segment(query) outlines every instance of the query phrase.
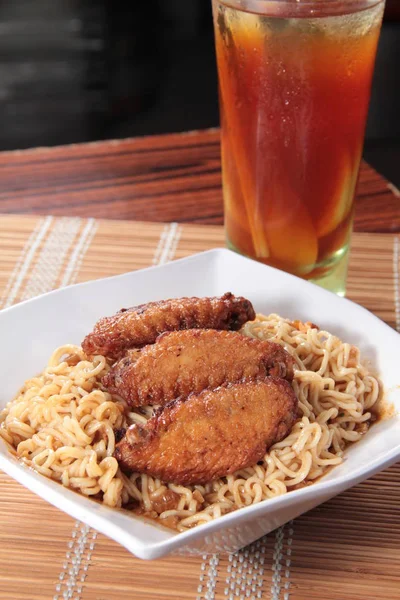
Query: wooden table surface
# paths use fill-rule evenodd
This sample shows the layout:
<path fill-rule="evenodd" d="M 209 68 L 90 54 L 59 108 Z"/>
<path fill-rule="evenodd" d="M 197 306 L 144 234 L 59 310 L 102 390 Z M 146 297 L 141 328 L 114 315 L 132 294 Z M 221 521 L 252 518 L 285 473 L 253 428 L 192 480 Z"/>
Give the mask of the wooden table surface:
<path fill-rule="evenodd" d="M 153 221 L 193 222 L 207 224 L 222 224 L 223 218 L 220 165 L 219 130 L 208 130 L 185 133 L 66 146 L 0 153 L 0 213 L 28 213 Z M 361 170 L 356 202 L 355 230 L 369 232 L 400 232 L 400 192 L 364 162 Z"/>

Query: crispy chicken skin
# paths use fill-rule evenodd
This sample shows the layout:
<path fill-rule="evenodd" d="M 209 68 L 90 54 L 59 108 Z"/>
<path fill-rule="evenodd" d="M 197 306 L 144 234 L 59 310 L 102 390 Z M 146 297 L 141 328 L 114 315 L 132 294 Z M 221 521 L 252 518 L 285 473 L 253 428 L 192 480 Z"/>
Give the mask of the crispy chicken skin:
<path fill-rule="evenodd" d="M 197 394 L 192 394 L 185 400 L 177 400 L 159 409 L 145 425 L 132 425 L 118 444 L 114 454 L 121 466 L 129 470 L 145 473 L 165 481 L 183 485 L 204 483 L 257 463 L 264 455 L 268 448 L 288 434 L 297 416 L 297 399 L 291 386 L 285 379 L 269 378 L 227 384 L 213 390 L 205 390 Z"/>
<path fill-rule="evenodd" d="M 150 303 L 127 309 L 123 309 L 113 316 L 100 319 L 96 324 L 92 333 L 86 336 L 82 344 L 82 348 L 87 355 L 99 354 L 112 358 L 118 358 L 129 348 L 137 348 L 153 343 L 161 332 L 197 328 L 207 328 L 219 330 L 238 330 L 247 320 L 254 320 L 256 314 L 250 301 L 242 297 L 236 297 L 230 292 L 221 297 L 189 298 L 179 298 Z"/>
<path fill-rule="evenodd" d="M 110 371 L 103 379 L 103 383 L 108 390 L 124 398 L 131 406 L 152 405 L 164 405 L 175 399 L 188 396 L 191 392 L 198 393 L 205 389 L 212 389 L 229 382 L 237 382 L 243 379 L 263 377 L 270 375 L 292 380 L 293 376 L 293 360 L 283 347 L 276 343 L 248 338 L 236 332 L 226 331 L 191 329 L 164 333 L 159 336 L 155 344 L 146 346 L 140 350 L 128 350 L 126 356 L 116 363 Z"/>

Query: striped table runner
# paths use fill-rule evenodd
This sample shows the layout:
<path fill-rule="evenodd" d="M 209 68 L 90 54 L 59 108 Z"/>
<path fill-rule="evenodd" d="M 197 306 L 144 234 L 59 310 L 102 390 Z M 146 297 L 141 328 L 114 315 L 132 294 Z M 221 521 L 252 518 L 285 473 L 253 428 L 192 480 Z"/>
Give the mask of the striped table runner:
<path fill-rule="evenodd" d="M 47 504 L 2 473 L 0 478 L 0 600 L 119 600 L 126 597 L 132 600 L 210 600 L 214 599 L 321 600 L 365 599 L 400 600 L 400 465 L 397 465 L 297 519 L 235 554 L 198 557 L 171 557 L 150 563 L 138 560 L 119 545 Z M 0 217 L 0 309 L 61 286 L 159 264 L 224 244 L 221 227 L 80 219 L 11 215 Z M 394 234 L 355 234 L 353 238 L 348 287 L 348 296 L 377 314 L 392 326 L 400 329 L 400 239 Z"/>

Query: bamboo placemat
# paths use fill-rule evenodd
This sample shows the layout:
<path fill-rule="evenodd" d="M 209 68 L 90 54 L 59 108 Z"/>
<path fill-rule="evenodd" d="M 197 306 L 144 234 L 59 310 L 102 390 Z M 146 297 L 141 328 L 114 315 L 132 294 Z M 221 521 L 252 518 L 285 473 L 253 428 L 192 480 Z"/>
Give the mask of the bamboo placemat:
<path fill-rule="evenodd" d="M 134 600 L 210 600 L 215 599 L 320 600 L 367 599 L 400 600 L 400 463 L 288 524 L 234 555 L 216 555 L 204 557 L 172 557 L 149 563 L 138 560 L 117 544 L 62 513 L 28 491 L 4 474 L 0 472 L 0 600 L 119 600 L 124 597 Z M 158 264 L 224 244 L 221 227 L 26 216 L 0 216 L 0 308 L 61 286 Z M 400 238 L 390 234 L 355 234 L 353 238 L 347 296 L 373 311 L 392 326 L 400 329 L 399 254 Z"/>

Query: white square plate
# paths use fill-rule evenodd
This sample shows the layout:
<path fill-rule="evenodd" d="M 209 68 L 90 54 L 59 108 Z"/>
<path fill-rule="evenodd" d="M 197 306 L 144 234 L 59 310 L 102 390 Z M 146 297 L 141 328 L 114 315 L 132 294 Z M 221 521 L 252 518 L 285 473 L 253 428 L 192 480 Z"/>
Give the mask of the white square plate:
<path fill-rule="evenodd" d="M 0 394 L 0 409 L 12 399 L 24 381 L 41 371 L 55 347 L 67 343 L 80 343 L 99 317 L 112 314 L 124 306 L 131 306 L 150 301 L 183 296 L 216 296 L 228 291 L 248 297 L 253 303 L 257 312 L 265 313 L 276 312 L 285 317 L 315 322 L 321 327 L 360 347 L 363 357 L 370 359 L 378 371 L 385 387 L 387 400 L 394 403 L 397 412 L 400 408 L 400 335 L 363 308 L 305 281 L 255 262 L 223 249 L 218 249 L 160 266 L 58 290 L 0 312 L 2 383 Z M 0 468 L 31 490 L 62 510 L 109 536 L 141 558 L 152 559 L 174 552 L 200 552 L 235 551 L 293 518 L 363 480 L 400 459 L 400 416 L 396 414 L 393 418 L 376 424 L 365 437 L 347 452 L 345 462 L 332 470 L 315 484 L 228 514 L 217 520 L 178 534 L 124 511 L 106 507 L 69 490 L 20 464 L 7 450 L 4 443 L 0 440 Z"/>

